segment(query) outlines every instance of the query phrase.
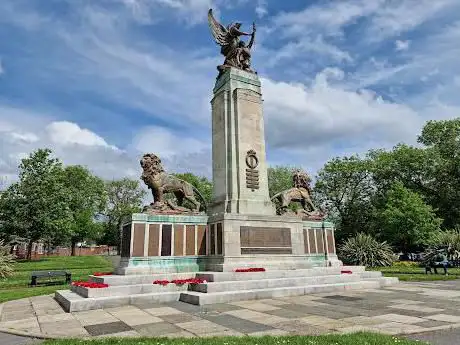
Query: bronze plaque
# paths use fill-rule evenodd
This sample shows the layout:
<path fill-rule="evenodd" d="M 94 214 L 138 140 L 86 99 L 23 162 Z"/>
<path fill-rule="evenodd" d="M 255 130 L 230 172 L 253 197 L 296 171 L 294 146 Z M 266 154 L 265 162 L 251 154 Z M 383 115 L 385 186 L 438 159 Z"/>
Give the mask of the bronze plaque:
<path fill-rule="evenodd" d="M 222 223 L 217 223 L 217 253 L 218 255 L 222 255 L 223 253 L 223 236 Z"/>
<path fill-rule="evenodd" d="M 149 227 L 149 239 L 148 252 L 148 256 L 159 256 L 159 235 L 160 225 L 158 224 L 150 224 Z"/>
<path fill-rule="evenodd" d="M 327 241 L 328 253 L 333 254 L 335 254 L 335 249 L 333 235 L 333 230 L 331 229 L 327 229 Z"/>
<path fill-rule="evenodd" d="M 183 240 L 184 232 L 184 225 L 180 224 L 175 224 L 174 227 L 174 256 L 182 256 L 184 255 L 183 250 L 184 252 L 184 238 Z"/>
<path fill-rule="evenodd" d="M 215 231 L 216 229 L 215 224 L 212 224 L 210 227 L 210 255 L 215 255 L 215 238 L 216 240 Z"/>
<path fill-rule="evenodd" d="M 168 224 L 163 224 L 162 226 L 162 230 L 161 251 L 161 256 L 171 256 L 171 249 L 172 229 L 172 225 Z"/>
<path fill-rule="evenodd" d="M 130 253 L 131 233 L 131 224 L 128 224 L 124 226 L 122 230 L 122 241 L 121 256 L 124 257 L 130 257 Z"/>
<path fill-rule="evenodd" d="M 206 226 L 202 225 L 198 225 L 197 228 L 197 241 L 198 251 L 198 255 L 206 255 Z"/>
<path fill-rule="evenodd" d="M 308 232 L 310 247 L 310 254 L 315 254 L 317 253 L 316 249 L 315 240 L 315 230 L 313 229 L 308 229 L 307 232 Z"/>
<path fill-rule="evenodd" d="M 317 246 L 318 250 L 318 254 L 326 253 L 325 252 L 323 236 L 323 231 L 324 230 L 320 229 L 316 231 Z"/>
<path fill-rule="evenodd" d="M 241 248 L 241 254 L 288 254 L 292 254 L 292 248 L 290 247 L 286 247 L 284 248 Z"/>
<path fill-rule="evenodd" d="M 143 257 L 144 255 L 145 230 L 145 224 L 140 224 L 136 223 L 134 224 L 133 245 L 133 251 L 132 256 L 135 257 Z"/>
<path fill-rule="evenodd" d="M 309 254 L 310 252 L 309 253 L 308 240 L 308 231 L 307 229 L 303 229 L 304 248 L 304 252 L 305 254 Z"/>
<path fill-rule="evenodd" d="M 240 229 L 240 235 L 241 247 L 291 247 L 291 236 L 289 228 L 260 227 L 255 227 L 242 226 Z"/>
<path fill-rule="evenodd" d="M 191 256 L 195 255 L 195 226 L 193 225 L 186 225 L 186 254 L 187 256 Z"/>

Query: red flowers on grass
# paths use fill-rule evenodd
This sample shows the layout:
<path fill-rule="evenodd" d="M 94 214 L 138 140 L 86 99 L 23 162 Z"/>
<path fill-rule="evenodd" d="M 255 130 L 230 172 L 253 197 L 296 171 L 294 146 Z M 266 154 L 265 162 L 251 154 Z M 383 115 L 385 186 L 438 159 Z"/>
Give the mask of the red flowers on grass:
<path fill-rule="evenodd" d="M 72 285 L 80 287 L 89 288 L 106 288 L 109 286 L 108 284 L 91 282 L 80 281 L 76 281 L 72 283 Z"/>
<path fill-rule="evenodd" d="M 111 275 L 114 273 L 112 272 L 95 272 L 94 271 L 93 276 L 100 276 Z"/>
<path fill-rule="evenodd" d="M 199 284 L 204 283 L 207 281 L 199 278 L 188 278 L 186 279 L 176 279 L 171 281 L 165 280 L 156 280 L 152 283 L 164 286 L 165 286 L 171 283 L 176 285 L 193 284 Z"/>
<path fill-rule="evenodd" d="M 264 272 L 266 271 L 265 268 L 239 268 L 234 270 L 236 271 L 234 272 Z"/>

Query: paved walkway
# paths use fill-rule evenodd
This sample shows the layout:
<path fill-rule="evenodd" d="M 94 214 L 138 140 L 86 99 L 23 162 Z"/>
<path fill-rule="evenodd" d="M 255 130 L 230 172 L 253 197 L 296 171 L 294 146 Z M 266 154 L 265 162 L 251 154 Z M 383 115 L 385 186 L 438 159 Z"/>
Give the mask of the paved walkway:
<path fill-rule="evenodd" d="M 181 337 L 238 335 L 278 335 L 297 334 L 310 335 L 330 333 L 345 333 L 359 331 L 370 331 L 388 334 L 415 334 L 460 327 L 460 282 L 441 282 L 437 283 L 408 283 L 377 290 L 352 291 L 339 294 L 322 294 L 204 306 L 196 306 L 178 302 L 162 305 L 129 306 L 66 314 L 51 296 L 41 296 L 8 302 L 0 306 L 0 331 L 44 337 L 93 337 L 116 336 L 158 336 Z"/>

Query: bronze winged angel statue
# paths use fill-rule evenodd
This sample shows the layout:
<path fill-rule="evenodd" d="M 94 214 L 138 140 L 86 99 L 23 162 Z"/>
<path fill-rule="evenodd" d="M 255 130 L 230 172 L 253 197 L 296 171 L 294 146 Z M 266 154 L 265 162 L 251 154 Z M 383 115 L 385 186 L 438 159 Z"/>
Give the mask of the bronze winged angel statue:
<path fill-rule="evenodd" d="M 217 44 L 221 46 L 221 54 L 225 56 L 224 64 L 217 67 L 220 76 L 227 68 L 234 67 L 250 72 L 255 73 L 251 68 L 251 49 L 254 43 L 256 28 L 254 22 L 252 34 L 241 31 L 241 23 L 239 22 L 232 23 L 225 27 L 214 18 L 212 10 L 211 8 L 208 13 L 208 21 L 211 32 Z M 251 36 L 250 40 L 248 44 L 241 40 L 239 36 Z"/>

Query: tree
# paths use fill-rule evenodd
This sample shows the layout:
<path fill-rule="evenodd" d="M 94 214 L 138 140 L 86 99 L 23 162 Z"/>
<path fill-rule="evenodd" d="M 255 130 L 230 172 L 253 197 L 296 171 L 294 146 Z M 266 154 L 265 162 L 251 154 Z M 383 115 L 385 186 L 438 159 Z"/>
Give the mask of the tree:
<path fill-rule="evenodd" d="M 139 181 L 126 178 L 123 179 L 110 181 L 106 182 L 105 186 L 108 200 L 105 212 L 104 213 L 106 220 L 104 232 L 104 238 L 107 244 L 117 245 L 120 251 L 121 231 L 122 222 L 125 218 L 131 216 L 132 213 L 141 212 L 143 199 L 146 195 L 146 191 L 140 187 Z"/>
<path fill-rule="evenodd" d="M 95 221 L 95 217 L 104 210 L 106 203 L 106 194 L 104 181 L 98 177 L 92 175 L 89 170 L 81 166 L 78 165 L 74 166 L 69 166 L 65 167 L 63 173 L 64 183 L 67 189 L 69 197 L 69 207 L 72 214 L 73 221 L 70 228 L 71 255 L 74 256 L 76 244 L 84 240 L 95 239 L 99 234 L 100 227 Z"/>
<path fill-rule="evenodd" d="M 194 186 L 203 197 L 205 200 L 206 204 L 209 204 L 212 200 L 213 186 L 212 182 L 205 177 L 195 175 L 192 173 L 176 173 L 175 176 L 183 180 L 188 182 Z"/>
<path fill-rule="evenodd" d="M 321 206 L 329 216 L 329 219 L 335 222 L 338 230 L 336 233 L 338 243 L 343 240 L 360 232 L 369 233 L 373 231 L 373 205 L 372 203 L 375 192 L 375 187 L 372 178 L 370 162 L 368 159 L 363 159 L 357 156 L 335 158 L 325 164 L 318 174 L 314 190 L 315 199 L 319 202 Z"/>
<path fill-rule="evenodd" d="M 1 215 L 5 231 L 26 239 L 28 243 L 27 258 L 31 258 L 32 243 L 48 237 L 55 237 L 59 233 L 67 233 L 72 220 L 71 214 L 68 207 L 69 197 L 63 181 L 63 173 L 62 164 L 56 158 L 50 158 L 52 152 L 48 149 L 39 149 L 22 160 L 20 166 L 19 181 L 9 186 L 2 194 L 0 204 L 2 210 Z"/>
<path fill-rule="evenodd" d="M 377 215 L 380 227 L 380 237 L 384 240 L 386 240 L 396 248 L 406 254 L 421 246 L 426 246 L 437 232 L 440 230 L 441 219 L 437 217 L 432 207 L 426 204 L 420 195 L 408 189 L 400 182 L 396 182 L 387 193 L 386 198 L 386 202 L 383 209 L 377 209 Z"/>
<path fill-rule="evenodd" d="M 280 192 L 289 189 L 293 187 L 293 182 L 292 180 L 293 172 L 298 168 L 289 166 L 277 166 L 273 167 L 269 167 L 267 170 L 268 176 L 268 181 L 269 193 L 270 197 L 271 197 Z"/>
<path fill-rule="evenodd" d="M 443 227 L 447 229 L 451 229 L 460 226 L 460 117 L 452 120 L 432 121 L 428 121 L 424 127 L 421 134 L 418 138 L 419 143 L 425 145 L 427 150 L 436 160 L 430 175 L 430 185 L 432 192 L 429 199 L 431 204 L 436 206 L 438 213 L 444 220 Z"/>

